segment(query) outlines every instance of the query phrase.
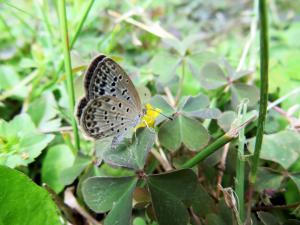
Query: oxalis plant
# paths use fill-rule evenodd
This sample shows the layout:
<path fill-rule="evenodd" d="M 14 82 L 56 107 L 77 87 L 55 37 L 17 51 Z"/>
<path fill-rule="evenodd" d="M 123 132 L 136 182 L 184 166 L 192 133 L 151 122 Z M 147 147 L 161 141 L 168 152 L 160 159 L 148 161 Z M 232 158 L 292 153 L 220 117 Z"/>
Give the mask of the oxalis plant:
<path fill-rule="evenodd" d="M 209 104 L 207 96 L 200 95 L 199 96 L 186 98 L 178 107 L 172 108 L 162 96 L 155 96 L 152 100 L 152 104 L 164 108 L 168 115 L 172 115 L 172 119 L 162 118 L 156 120 L 161 124 L 158 134 L 155 128 L 146 127 L 146 124 L 154 124 L 153 119 L 160 114 L 149 110 L 145 118 L 148 118 L 144 124 L 140 125 L 132 139 L 127 139 L 123 142 L 115 149 L 111 149 L 110 144 L 110 140 L 106 141 L 100 140 L 96 145 L 96 153 L 102 158 L 104 162 L 113 166 L 127 168 L 130 175 L 124 176 L 92 176 L 84 180 L 81 188 L 84 200 L 88 207 L 97 213 L 105 213 L 109 211 L 104 220 L 104 224 L 131 224 L 132 207 L 132 203 L 135 202 L 135 208 L 140 209 L 146 209 L 147 213 L 151 220 L 157 221 L 160 224 L 165 225 L 176 224 L 180 225 L 188 223 L 195 220 L 199 215 L 203 215 L 213 207 L 213 201 L 198 182 L 197 175 L 193 170 L 188 168 L 194 166 L 171 166 L 167 168 L 168 172 L 154 173 L 150 166 L 145 167 L 146 160 L 149 158 L 150 151 L 154 152 L 157 147 L 158 137 L 163 146 L 174 152 L 179 149 L 182 144 L 195 152 L 208 144 L 209 138 L 208 132 L 197 118 L 213 118 L 220 115 L 219 110 L 206 108 Z M 238 131 L 256 117 L 255 113 L 250 113 L 243 122 L 236 119 L 231 128 L 227 133 L 228 137 L 233 138 L 237 137 Z M 229 215 L 230 220 L 235 221 L 230 212 L 236 210 L 236 205 L 231 209 L 227 208 L 225 202 L 221 202 L 219 206 L 215 206 L 216 213 L 221 213 L 217 211 L 226 209 L 224 213 Z M 204 204 L 208 209 L 203 209 Z M 156 112 L 161 111 L 157 107 Z M 168 159 L 161 159 L 167 162 Z M 152 163 L 156 164 L 154 159 Z"/>

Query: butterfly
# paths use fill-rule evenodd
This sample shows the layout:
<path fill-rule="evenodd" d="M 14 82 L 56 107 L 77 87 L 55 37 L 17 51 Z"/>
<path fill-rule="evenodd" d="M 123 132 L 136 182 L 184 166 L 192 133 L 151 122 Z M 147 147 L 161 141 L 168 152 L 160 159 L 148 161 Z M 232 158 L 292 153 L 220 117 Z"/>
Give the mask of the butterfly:
<path fill-rule="evenodd" d="M 141 100 L 137 91 L 131 80 L 122 67 L 110 58 L 104 55 L 100 55 L 93 59 L 85 73 L 84 80 L 84 84 L 85 96 L 79 101 L 76 114 L 79 124 L 86 135 L 94 139 L 102 139 L 108 137 L 113 137 L 111 148 L 115 148 L 121 142 L 129 131 L 140 123 L 147 110 L 142 107 Z"/>

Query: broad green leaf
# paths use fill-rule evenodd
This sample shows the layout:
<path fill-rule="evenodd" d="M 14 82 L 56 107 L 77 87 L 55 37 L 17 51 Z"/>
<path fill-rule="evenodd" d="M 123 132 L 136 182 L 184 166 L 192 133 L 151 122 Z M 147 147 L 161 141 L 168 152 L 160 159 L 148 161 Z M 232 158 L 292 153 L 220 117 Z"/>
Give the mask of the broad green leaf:
<path fill-rule="evenodd" d="M 138 170 L 139 169 L 143 169 L 145 162 L 147 156 L 155 141 L 155 130 L 147 128 L 143 128 L 137 130 L 136 136 L 131 143 L 131 141 L 126 141 L 126 140 L 115 149 L 109 149 L 103 153 L 103 160 L 109 164 Z"/>
<path fill-rule="evenodd" d="M 190 169 L 183 169 L 181 170 L 173 171 L 161 174 L 153 175 L 149 175 L 146 182 L 151 183 L 151 186 L 155 186 L 157 189 L 161 189 L 176 197 L 181 200 L 189 200 L 191 195 L 196 191 L 197 185 L 197 177 L 195 173 Z"/>
<path fill-rule="evenodd" d="M 197 111 L 201 109 L 207 108 L 209 105 L 209 98 L 206 96 L 202 94 L 200 94 L 196 96 L 189 96 L 185 101 L 183 104 L 182 108 L 181 106 L 182 111 L 186 112 L 190 112 Z"/>
<path fill-rule="evenodd" d="M 274 134 L 264 135 L 261 152 L 260 158 L 267 160 L 273 161 L 279 163 L 283 168 L 287 169 L 299 158 L 300 154 L 300 148 L 299 150 L 300 142 L 300 134 L 294 131 L 290 130 L 285 130 Z M 249 149 L 253 154 L 255 141 L 253 137 L 249 142 Z"/>
<path fill-rule="evenodd" d="M 201 119 L 218 119 L 220 117 L 221 113 L 221 111 L 219 109 L 215 108 L 206 108 L 208 109 L 204 109 L 196 111 L 185 113 L 187 112 L 183 113 L 189 117 L 193 117 Z"/>
<path fill-rule="evenodd" d="M 188 223 L 189 215 L 188 217 L 188 212 L 185 206 L 180 199 L 164 190 L 157 187 L 150 182 L 148 182 L 148 186 L 151 194 L 152 203 L 155 213 L 155 215 L 160 225 L 185 225 Z"/>
<path fill-rule="evenodd" d="M 67 145 L 59 144 L 61 145 L 56 145 L 48 149 L 46 156 L 43 161 L 42 168 L 42 181 L 48 184 L 54 191 L 58 193 L 61 192 L 66 184 L 61 180 L 61 175 L 63 171 L 67 168 L 71 167 L 73 165 L 75 158 L 75 156 Z"/>
<path fill-rule="evenodd" d="M 207 131 L 200 122 L 195 119 L 190 118 L 183 115 L 179 115 L 171 121 L 166 121 L 161 127 L 158 134 L 160 141 L 162 145 L 170 150 L 174 151 L 178 149 L 182 143 L 191 150 L 195 151 L 200 149 L 207 145 L 209 138 Z"/>
<path fill-rule="evenodd" d="M 89 156 L 83 155 L 79 153 L 78 153 L 72 166 L 64 169 L 61 173 L 60 176 L 60 181 L 65 185 L 69 185 L 74 182 L 74 181 L 82 172 L 92 161 L 92 158 Z"/>
<path fill-rule="evenodd" d="M 151 104 L 154 108 L 158 108 L 161 109 L 164 114 L 169 115 L 173 113 L 174 113 L 175 110 L 170 106 L 164 98 L 164 97 L 160 95 L 157 95 L 153 97 L 152 98 L 150 102 Z"/>
<path fill-rule="evenodd" d="M 272 214 L 268 212 L 260 211 L 261 212 L 257 212 L 257 214 L 259 218 L 263 223 L 265 225 L 280 225 L 280 223 L 279 223 L 277 218 Z"/>
<path fill-rule="evenodd" d="M 97 176 L 95 177 L 91 177 L 85 180 L 82 185 L 82 191 L 85 203 L 94 211 L 98 213 L 106 212 L 113 208 L 114 204 L 115 204 L 123 197 L 130 193 L 138 180 L 134 177 L 130 176 L 131 177 L 105 177 Z"/>
<path fill-rule="evenodd" d="M 42 96 L 30 104 L 27 112 L 31 117 L 36 126 L 42 131 L 45 130 L 57 129 L 61 124 L 60 119 L 55 119 L 58 113 L 56 101 L 53 94 L 50 92 L 45 92 Z"/>
<path fill-rule="evenodd" d="M 290 176 L 291 180 L 295 183 L 300 193 L 300 174 L 291 174 Z"/>
<path fill-rule="evenodd" d="M 218 125 L 226 132 L 230 130 L 231 126 L 235 119 L 236 119 L 237 115 L 234 111 L 227 111 L 223 113 L 222 113 L 220 117 L 218 119 Z"/>
<path fill-rule="evenodd" d="M 259 192 L 262 192 L 267 189 L 277 190 L 280 186 L 284 178 L 283 175 L 275 171 L 273 171 L 267 168 L 261 167 L 259 167 L 257 175 L 257 180 L 255 185 L 255 189 Z"/>
<path fill-rule="evenodd" d="M 4 120 L 0 120 L 0 158 L 0 164 L 8 166 L 12 168 L 22 165 L 26 166 L 30 163 L 34 161 L 34 159 L 40 155 L 42 151 L 53 139 L 54 135 L 47 134 L 43 134 L 37 131 L 34 124 L 31 119 L 27 114 L 20 114 L 13 119 L 9 122 L 5 122 Z"/>
<path fill-rule="evenodd" d="M 133 192 L 135 188 L 137 182 L 136 178 L 134 183 L 133 181 L 131 185 L 127 190 L 126 189 L 122 196 L 113 204 L 113 207 L 107 216 L 104 221 L 104 225 L 130 225 L 131 223 L 132 206 Z"/>
<path fill-rule="evenodd" d="M 207 215 L 205 220 L 207 225 L 228 225 L 224 222 L 226 221 L 223 221 L 221 216 L 213 213 L 211 213 Z"/>
<path fill-rule="evenodd" d="M 192 193 L 190 193 L 188 201 L 191 202 L 191 205 L 194 211 L 197 215 L 201 217 L 205 217 L 208 214 L 216 210 L 215 204 L 213 199 L 211 198 L 207 192 L 200 184 L 201 183 L 197 183 L 195 191 Z M 202 206 L 206 205 L 205 206 L 205 207 Z"/>
<path fill-rule="evenodd" d="M 225 72 L 224 71 L 217 63 L 211 62 L 204 65 L 200 73 L 200 81 L 203 87 L 210 90 L 211 89 L 215 89 L 223 86 L 227 84 L 228 83 Z"/>
<path fill-rule="evenodd" d="M 233 107 L 236 108 L 244 98 L 249 100 L 248 106 L 251 107 L 255 106 L 257 103 L 259 99 L 259 92 L 258 87 L 240 83 L 235 83 L 231 85 L 231 89 L 232 97 L 231 102 Z"/>
<path fill-rule="evenodd" d="M 180 147 L 182 139 L 181 134 L 181 126 L 180 122 L 179 117 L 175 117 L 173 121 L 165 121 L 160 128 L 158 134 L 159 139 L 161 144 L 168 149 L 172 151 L 174 151 L 178 149 Z"/>
<path fill-rule="evenodd" d="M 150 60 L 149 66 L 154 74 L 159 75 L 159 78 L 160 82 L 165 83 L 171 80 L 176 74 L 176 70 L 180 63 L 181 59 L 174 56 L 167 52 L 163 51 L 162 51 L 158 53 Z"/>
<path fill-rule="evenodd" d="M 25 225 L 41 224 L 46 225 L 59 225 L 61 224 L 59 215 L 58 210 L 47 191 L 37 185 L 21 172 L 8 168 L 9 167 L 0 166 L 0 216 L 2 224 Z"/>

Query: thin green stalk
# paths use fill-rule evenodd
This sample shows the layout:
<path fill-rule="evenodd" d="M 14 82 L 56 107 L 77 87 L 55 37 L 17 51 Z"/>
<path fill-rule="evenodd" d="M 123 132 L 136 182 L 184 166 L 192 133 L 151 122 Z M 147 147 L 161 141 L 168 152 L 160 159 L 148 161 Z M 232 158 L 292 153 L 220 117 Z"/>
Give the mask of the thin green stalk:
<path fill-rule="evenodd" d="M 255 146 L 250 176 L 250 184 L 254 184 L 256 180 L 256 176 L 258 167 L 259 159 L 261 148 L 263 138 L 265 119 L 267 110 L 268 102 L 268 65 L 269 61 L 268 42 L 268 26 L 267 11 L 266 0 L 259 0 L 259 7 L 260 29 L 260 77 L 261 81 L 260 88 L 260 102 L 258 123 Z"/>
<path fill-rule="evenodd" d="M 245 129 L 244 127 L 240 129 L 239 134 L 239 144 L 237 153 L 236 166 L 236 171 L 235 190 L 238 201 L 238 208 L 239 216 L 241 221 L 244 221 L 245 217 L 244 204 L 244 194 L 245 174 L 245 165 L 244 152 L 244 148 L 246 140 L 245 135 Z M 244 123 L 244 119 L 246 115 L 247 111 L 247 104 L 243 102 L 240 106 L 238 115 L 239 123 L 242 124 Z"/>
<path fill-rule="evenodd" d="M 254 153 L 252 160 L 250 175 L 249 180 L 249 198 L 247 210 L 247 224 L 251 224 L 251 208 L 253 192 L 253 188 L 256 181 L 256 177 L 258 168 L 259 160 L 263 138 L 265 119 L 267 110 L 268 100 L 268 65 L 269 61 L 268 36 L 268 24 L 267 5 L 266 0 L 259 0 L 259 8 L 260 30 L 260 77 L 261 81 L 260 88 L 260 102 L 258 123 Z"/>
<path fill-rule="evenodd" d="M 64 57 L 64 61 L 65 69 L 67 77 L 67 87 L 69 98 L 69 107 L 72 115 L 71 116 L 71 120 L 75 141 L 75 145 L 77 150 L 81 149 L 80 148 L 80 142 L 78 130 L 76 122 L 73 111 L 75 106 L 75 94 L 74 90 L 73 79 L 71 63 L 70 50 L 69 46 L 68 29 L 66 15 L 65 0 L 59 0 L 58 3 L 58 10 L 60 22 L 60 27 Z"/>
<path fill-rule="evenodd" d="M 181 168 L 191 168 L 195 166 L 206 158 L 213 153 L 218 150 L 227 143 L 231 141 L 234 137 L 235 136 L 230 135 L 227 133 L 225 133 L 225 134 L 216 140 L 201 151 L 198 153 L 192 158 L 186 162 L 182 165 L 181 164 Z"/>

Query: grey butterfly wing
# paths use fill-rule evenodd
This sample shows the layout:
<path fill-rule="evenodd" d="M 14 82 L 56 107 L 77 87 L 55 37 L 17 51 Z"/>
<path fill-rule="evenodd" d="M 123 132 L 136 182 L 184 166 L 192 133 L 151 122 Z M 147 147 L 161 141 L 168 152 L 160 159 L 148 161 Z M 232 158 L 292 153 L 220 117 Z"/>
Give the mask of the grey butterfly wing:
<path fill-rule="evenodd" d="M 105 96 L 90 100 L 83 109 L 80 119 L 80 123 L 82 128 L 86 135 L 95 139 L 98 139 L 106 137 L 113 136 L 117 139 L 121 139 L 119 138 L 130 130 L 129 129 L 134 127 L 140 122 L 142 115 L 126 101 L 122 99 L 112 96 Z"/>
<path fill-rule="evenodd" d="M 85 88 L 88 100 L 93 99 L 103 96 L 112 96 L 117 97 L 129 102 L 130 104 L 138 110 L 141 110 L 141 102 L 138 93 L 131 80 L 124 70 L 113 60 L 103 55 L 99 55 L 93 60 L 88 69 L 85 76 Z"/>

